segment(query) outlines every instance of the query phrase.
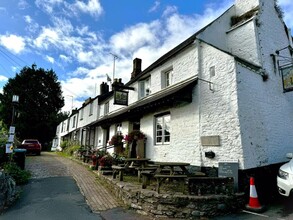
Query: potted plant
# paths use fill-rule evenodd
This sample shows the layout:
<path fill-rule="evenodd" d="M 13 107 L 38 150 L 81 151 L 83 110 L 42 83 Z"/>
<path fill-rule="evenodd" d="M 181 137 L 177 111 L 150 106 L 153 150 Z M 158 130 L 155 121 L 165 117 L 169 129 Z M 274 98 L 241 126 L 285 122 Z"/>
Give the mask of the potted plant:
<path fill-rule="evenodd" d="M 107 154 L 103 156 L 98 160 L 99 162 L 99 166 L 103 168 L 108 167 L 110 168 L 112 166 L 113 160 L 112 156 L 108 154 Z"/>
<path fill-rule="evenodd" d="M 132 158 L 137 157 L 135 158 L 140 158 L 144 157 L 144 152 L 146 135 L 141 131 L 139 130 L 134 130 L 127 134 L 124 138 L 129 148 L 129 152 L 128 156 Z"/>
<path fill-rule="evenodd" d="M 123 135 L 118 133 L 118 134 L 113 135 L 110 141 L 109 140 L 109 145 L 114 145 L 114 152 L 118 154 L 123 152 L 123 142 L 122 142 L 124 138 L 124 136 Z"/>

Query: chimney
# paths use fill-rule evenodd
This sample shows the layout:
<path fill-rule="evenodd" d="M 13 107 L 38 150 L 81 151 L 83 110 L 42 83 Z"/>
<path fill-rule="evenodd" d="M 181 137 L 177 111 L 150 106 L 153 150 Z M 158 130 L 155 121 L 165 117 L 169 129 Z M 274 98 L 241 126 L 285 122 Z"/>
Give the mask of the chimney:
<path fill-rule="evenodd" d="M 236 0 L 235 3 L 236 15 L 239 16 L 240 16 L 253 9 L 260 5 L 260 2 L 264 1 L 262 0 Z"/>
<path fill-rule="evenodd" d="M 142 60 L 138 58 L 135 58 L 133 61 L 133 72 L 131 74 L 131 79 L 135 78 L 140 72 L 141 74 L 141 64 Z"/>
<path fill-rule="evenodd" d="M 102 83 L 101 85 L 100 83 L 100 95 L 101 95 L 105 94 L 109 92 L 109 85 L 107 83 L 103 82 Z"/>

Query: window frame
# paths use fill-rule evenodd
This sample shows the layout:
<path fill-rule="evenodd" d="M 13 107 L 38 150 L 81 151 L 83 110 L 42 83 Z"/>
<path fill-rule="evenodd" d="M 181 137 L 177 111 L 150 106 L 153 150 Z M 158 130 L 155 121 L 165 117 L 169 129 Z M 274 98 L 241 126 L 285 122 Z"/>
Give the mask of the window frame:
<path fill-rule="evenodd" d="M 162 88 L 166 88 L 172 85 L 173 83 L 173 68 L 171 67 L 163 71 L 162 72 Z"/>
<path fill-rule="evenodd" d="M 80 111 L 80 120 L 83 120 L 84 114 L 84 109 L 83 107 Z"/>
<path fill-rule="evenodd" d="M 93 102 L 89 103 L 89 115 L 90 117 L 93 113 L 93 103 L 91 103 Z"/>
<path fill-rule="evenodd" d="M 145 80 L 140 80 L 138 83 L 138 98 L 141 99 L 150 95 L 151 91 L 150 88 L 151 82 L 151 78 L 149 77 L 147 78 L 143 79 Z"/>
<path fill-rule="evenodd" d="M 171 116 L 170 112 L 167 112 L 162 114 L 156 115 L 155 116 L 155 133 L 154 137 L 155 145 L 165 145 L 170 144 L 171 137 L 170 126 L 171 120 Z M 162 120 L 161 125 L 162 123 L 162 128 L 160 129 L 158 129 L 158 120 L 162 119 L 160 120 Z M 158 138 L 161 138 L 161 141 L 158 141 Z M 161 135 L 157 135 L 159 134 L 160 131 L 161 133 Z M 166 130 L 168 132 L 168 134 L 166 134 Z M 169 129 L 167 130 L 165 129 Z"/>
<path fill-rule="evenodd" d="M 106 102 L 104 105 L 104 115 L 108 114 L 109 112 L 109 102 Z"/>

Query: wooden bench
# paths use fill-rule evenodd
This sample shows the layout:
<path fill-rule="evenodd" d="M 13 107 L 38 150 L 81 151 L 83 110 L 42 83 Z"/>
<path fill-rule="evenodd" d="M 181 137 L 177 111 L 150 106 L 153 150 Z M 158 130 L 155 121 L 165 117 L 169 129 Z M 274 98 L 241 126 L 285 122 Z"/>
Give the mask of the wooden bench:
<path fill-rule="evenodd" d="M 140 173 L 142 181 L 142 189 L 145 189 L 150 183 L 151 178 L 154 176 L 154 171 L 150 170 L 143 170 L 145 171 L 141 171 Z"/>
<path fill-rule="evenodd" d="M 155 166 L 148 166 L 146 167 L 137 167 L 136 169 L 138 173 L 138 182 L 141 182 L 142 176 L 142 174 L 141 173 L 145 171 L 148 171 L 144 173 L 147 175 L 150 173 L 154 173 L 156 171 L 157 167 Z"/>
<path fill-rule="evenodd" d="M 187 178 L 187 175 L 182 175 L 176 174 L 172 175 L 156 174 L 154 175 L 155 179 L 156 177 L 157 183 L 156 189 L 157 193 L 160 193 L 160 187 L 163 181 L 167 179 L 183 179 L 183 180 Z"/>
<path fill-rule="evenodd" d="M 114 165 L 112 166 L 113 174 L 113 179 L 117 179 L 116 178 L 118 172 L 119 177 L 119 181 L 123 181 L 123 177 L 125 169 L 125 167 Z"/>

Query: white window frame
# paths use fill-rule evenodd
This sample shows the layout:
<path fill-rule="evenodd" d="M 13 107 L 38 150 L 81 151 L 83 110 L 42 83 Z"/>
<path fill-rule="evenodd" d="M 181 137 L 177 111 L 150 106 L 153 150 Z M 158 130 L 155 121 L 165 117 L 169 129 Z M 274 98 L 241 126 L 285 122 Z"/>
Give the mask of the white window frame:
<path fill-rule="evenodd" d="M 116 132 L 114 133 L 121 135 L 122 133 L 122 123 L 118 123 L 117 125 L 116 123 Z"/>
<path fill-rule="evenodd" d="M 149 95 L 150 95 L 151 92 L 150 87 L 151 82 L 150 81 L 150 77 L 147 78 L 138 82 L 139 83 L 138 86 L 139 90 L 138 88 L 139 93 L 138 96 L 139 94 L 139 99 L 143 98 Z"/>
<path fill-rule="evenodd" d="M 158 145 L 170 144 L 170 140 L 171 136 L 170 129 L 171 116 L 170 113 L 165 113 L 167 114 L 163 114 L 156 116 L 155 117 L 155 144 Z M 160 122 L 161 126 L 159 128 L 159 124 Z"/>
<path fill-rule="evenodd" d="M 104 115 L 108 114 L 109 112 L 109 102 L 106 102 L 104 105 Z"/>
<path fill-rule="evenodd" d="M 92 101 L 89 105 L 89 115 L 90 117 L 93 113 L 93 105 Z"/>
<path fill-rule="evenodd" d="M 166 88 L 172 85 L 173 83 L 173 68 L 170 68 L 162 72 L 162 88 Z"/>
<path fill-rule="evenodd" d="M 82 108 L 80 111 L 80 120 L 83 120 L 84 113 L 84 109 Z"/>
<path fill-rule="evenodd" d="M 73 121 L 72 128 L 76 127 L 75 126 L 76 120 L 76 116 L 77 115 L 73 116 Z"/>

